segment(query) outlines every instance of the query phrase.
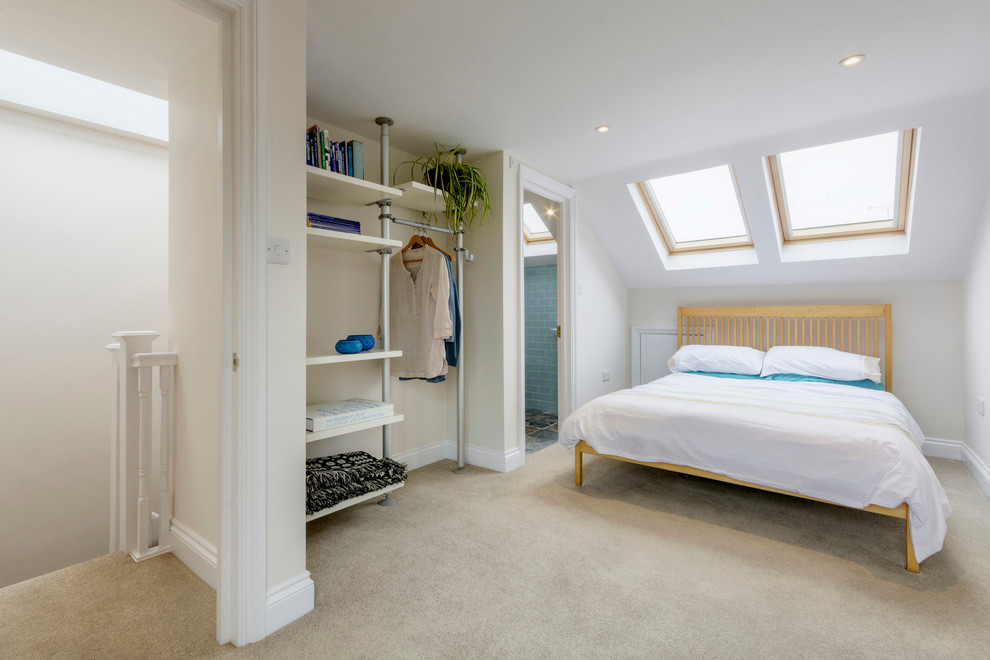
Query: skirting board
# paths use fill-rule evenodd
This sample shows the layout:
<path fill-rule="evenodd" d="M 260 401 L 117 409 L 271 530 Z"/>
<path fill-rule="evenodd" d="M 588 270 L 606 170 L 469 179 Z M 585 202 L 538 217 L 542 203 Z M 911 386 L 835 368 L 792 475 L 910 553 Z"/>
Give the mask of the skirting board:
<path fill-rule="evenodd" d="M 966 444 L 960 441 L 931 438 L 925 438 L 923 453 L 927 456 L 957 460 L 962 461 L 978 485 L 987 497 L 990 498 L 990 469 L 982 459 Z"/>
<path fill-rule="evenodd" d="M 171 541 L 171 552 L 195 574 L 216 591 L 218 581 L 218 570 L 217 549 L 210 544 L 175 518 L 172 518 L 170 523 Z"/>
<path fill-rule="evenodd" d="M 304 571 L 295 577 L 268 591 L 266 598 L 266 635 L 269 635 L 313 610 L 315 606 L 315 596 L 314 583 L 308 571 Z"/>
<path fill-rule="evenodd" d="M 524 464 L 522 451 L 519 447 L 504 452 L 468 445 L 465 448 L 465 463 L 474 466 L 505 473 L 516 469 Z M 439 441 L 410 451 L 392 455 L 392 459 L 405 463 L 408 470 L 414 470 L 444 459 L 457 460 L 457 454 L 456 443 L 452 442 Z"/>

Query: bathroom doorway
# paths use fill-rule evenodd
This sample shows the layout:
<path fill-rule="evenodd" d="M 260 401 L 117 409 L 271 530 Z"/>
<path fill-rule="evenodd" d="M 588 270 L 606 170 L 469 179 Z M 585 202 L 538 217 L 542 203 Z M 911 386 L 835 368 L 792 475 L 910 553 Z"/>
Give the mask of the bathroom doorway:
<path fill-rule="evenodd" d="M 526 189 L 523 193 L 524 289 L 525 446 L 525 453 L 530 455 L 556 442 L 558 423 L 558 256 L 557 234 L 560 207 L 558 203 Z"/>

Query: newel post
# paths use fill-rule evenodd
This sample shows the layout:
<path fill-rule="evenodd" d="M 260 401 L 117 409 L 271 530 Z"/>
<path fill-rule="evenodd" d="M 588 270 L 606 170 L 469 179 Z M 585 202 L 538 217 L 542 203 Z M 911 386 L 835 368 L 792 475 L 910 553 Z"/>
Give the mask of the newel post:
<path fill-rule="evenodd" d="M 116 405 L 118 420 L 115 429 L 118 435 L 116 468 L 117 472 L 111 482 L 117 484 L 116 518 L 111 527 L 118 529 L 119 550 L 131 552 L 138 547 L 137 527 L 134 523 L 137 519 L 139 457 L 136 444 L 130 440 L 140 438 L 140 408 L 138 392 L 138 370 L 133 364 L 135 354 L 151 352 L 153 341 L 161 335 L 154 331 L 115 332 L 113 336 L 119 343 L 116 359 L 118 371 L 118 398 Z"/>

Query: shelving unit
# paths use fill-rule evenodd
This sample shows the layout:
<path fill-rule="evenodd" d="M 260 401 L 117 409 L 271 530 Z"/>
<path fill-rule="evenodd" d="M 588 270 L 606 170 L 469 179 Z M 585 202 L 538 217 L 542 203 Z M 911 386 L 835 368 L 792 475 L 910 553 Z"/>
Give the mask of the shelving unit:
<path fill-rule="evenodd" d="M 399 248 L 403 245 L 400 241 L 370 236 L 314 228 L 310 227 L 307 231 L 307 243 L 318 248 L 355 252 L 375 251 L 380 248 Z"/>
<path fill-rule="evenodd" d="M 396 184 L 395 188 L 401 190 L 401 197 L 395 201 L 397 205 L 416 210 L 441 214 L 446 210 L 443 195 L 434 188 L 415 181 L 409 181 L 401 184 Z"/>
<path fill-rule="evenodd" d="M 404 415 L 394 415 L 376 419 L 343 426 L 322 431 L 311 432 L 307 431 L 307 443 L 317 441 L 350 433 L 379 427 L 403 421 Z"/>
<path fill-rule="evenodd" d="M 361 206 L 373 204 L 384 198 L 400 198 L 404 194 L 401 190 L 307 165 L 307 197 L 354 206 Z"/>
<path fill-rule="evenodd" d="M 306 516 L 306 522 L 320 518 L 324 516 L 360 503 L 374 499 L 381 496 L 385 496 L 405 485 L 402 483 L 391 485 L 379 490 L 374 491 L 349 499 L 334 506 L 320 511 L 314 514 Z"/>
<path fill-rule="evenodd" d="M 382 401 L 390 404 L 390 360 L 403 356 L 401 351 L 391 350 L 388 325 L 389 277 L 389 257 L 393 250 L 401 249 L 403 243 L 389 238 L 389 209 L 392 202 L 404 196 L 401 190 L 306 165 L 307 187 L 307 198 L 327 201 L 357 207 L 376 205 L 380 208 L 381 237 L 311 228 L 307 228 L 307 245 L 329 251 L 364 252 L 377 252 L 380 256 L 380 267 L 383 328 L 378 348 L 354 354 L 338 354 L 334 352 L 307 355 L 305 363 L 308 368 L 324 368 L 328 366 L 373 360 L 381 362 Z M 306 443 L 316 442 L 360 431 L 377 428 L 382 428 L 382 457 L 390 458 L 390 426 L 404 420 L 404 415 L 394 414 L 389 416 L 316 432 L 306 431 Z M 380 497 L 385 497 L 377 503 L 384 505 L 394 504 L 389 494 L 402 486 L 401 482 L 372 492 L 353 497 L 306 517 L 307 522 L 348 507 Z M 378 123 L 382 125 L 382 171 L 387 173 L 387 126 L 392 121 L 379 117 Z"/>
<path fill-rule="evenodd" d="M 401 357 L 402 353 L 395 350 L 385 351 L 382 349 L 371 349 L 373 350 L 350 354 L 339 354 L 311 355 L 307 356 L 306 361 L 307 366 L 353 362 L 378 359 L 388 359 Z"/>

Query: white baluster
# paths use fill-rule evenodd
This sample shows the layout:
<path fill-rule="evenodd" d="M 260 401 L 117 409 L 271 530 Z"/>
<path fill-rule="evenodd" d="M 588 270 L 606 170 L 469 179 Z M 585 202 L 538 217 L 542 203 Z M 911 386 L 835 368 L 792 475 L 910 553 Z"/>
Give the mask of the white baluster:
<path fill-rule="evenodd" d="M 113 338 L 121 343 L 118 361 L 120 378 L 118 412 L 117 497 L 118 507 L 118 548 L 134 555 L 137 545 L 137 495 L 139 415 L 137 384 L 137 369 L 133 358 L 138 354 L 151 352 L 153 341 L 161 335 L 153 331 L 129 331 L 114 333 Z"/>
<path fill-rule="evenodd" d="M 137 559 L 147 554 L 149 549 L 151 514 L 149 493 L 150 467 L 152 435 L 152 413 L 151 388 L 152 378 L 151 367 L 138 366 L 139 429 L 138 446 L 138 468 L 136 530 L 137 534 L 136 551 L 132 551 L 132 555 Z"/>
<path fill-rule="evenodd" d="M 137 490 L 136 512 L 137 532 L 136 548 L 130 553 L 137 562 L 170 551 L 169 527 L 171 515 L 173 473 L 171 456 L 174 443 L 174 410 L 171 393 L 173 388 L 177 353 L 137 353 L 132 356 L 132 364 L 138 374 L 139 439 L 138 443 Z M 159 368 L 159 388 L 161 396 L 159 452 L 160 460 L 160 513 L 153 513 L 150 509 L 150 463 L 152 448 L 152 369 Z M 150 548 L 151 524 L 157 524 L 158 542 L 156 547 Z"/>
<path fill-rule="evenodd" d="M 171 511 L 171 470 L 172 424 L 171 391 L 174 367 L 170 365 L 162 365 L 159 369 L 159 384 L 161 395 L 160 469 L 160 482 L 158 546 L 159 551 L 170 548 L 170 539 L 169 535 Z"/>
<path fill-rule="evenodd" d="M 120 343 L 113 343 L 104 347 L 111 353 L 112 361 L 111 388 L 110 452 L 110 497 L 109 536 L 109 552 L 114 553 L 124 548 L 123 527 L 120 518 L 119 494 L 121 489 L 118 462 L 121 438 L 120 431 L 120 410 L 121 384 L 119 364 L 120 354 Z"/>

